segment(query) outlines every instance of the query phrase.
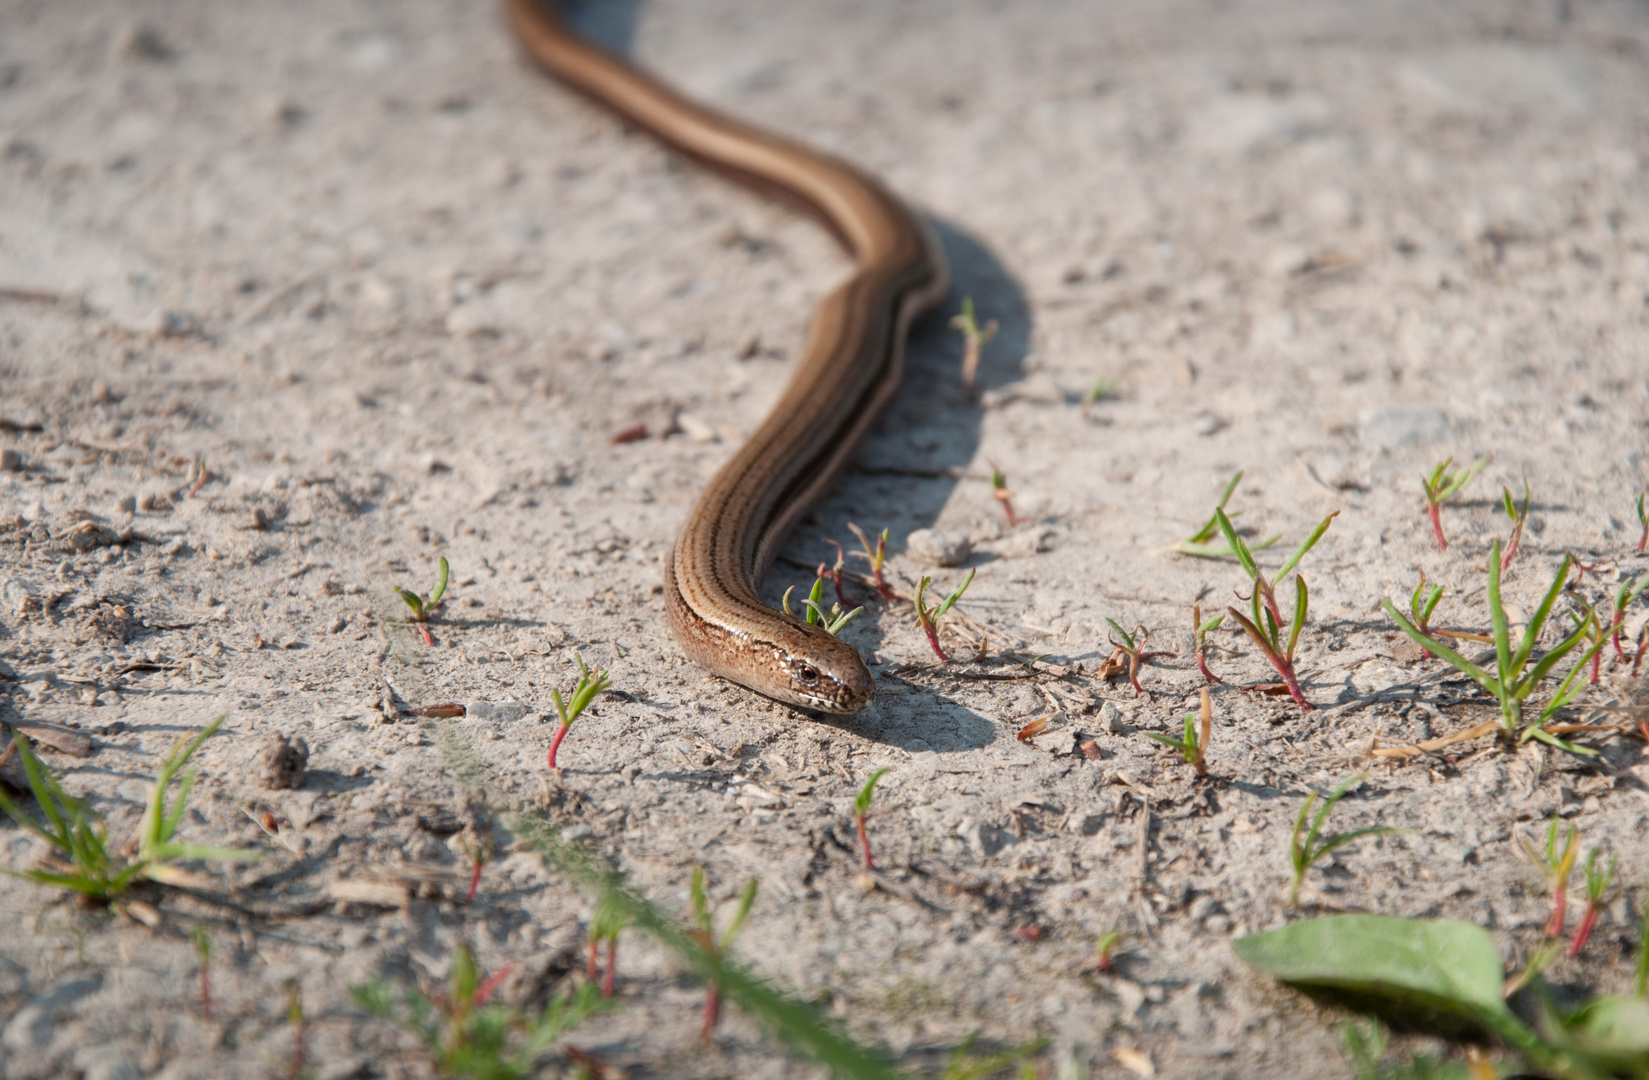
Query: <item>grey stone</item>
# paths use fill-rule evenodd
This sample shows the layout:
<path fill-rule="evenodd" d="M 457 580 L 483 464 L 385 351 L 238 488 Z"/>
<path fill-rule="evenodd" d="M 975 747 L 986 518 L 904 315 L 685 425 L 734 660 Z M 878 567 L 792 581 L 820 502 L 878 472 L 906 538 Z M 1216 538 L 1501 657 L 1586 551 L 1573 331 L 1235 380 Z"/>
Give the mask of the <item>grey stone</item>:
<path fill-rule="evenodd" d="M 1368 407 L 1359 414 L 1359 432 L 1361 440 L 1368 445 L 1397 449 L 1413 447 L 1446 440 L 1452 437 L 1453 432 L 1447 417 L 1441 410 L 1428 406 L 1392 403 Z"/>
<path fill-rule="evenodd" d="M 6 448 L 0 451 L 0 471 L 9 472 L 21 471 L 23 467 L 23 459 L 21 453 L 13 448 Z"/>
<path fill-rule="evenodd" d="M 499 723 L 515 722 L 524 718 L 529 711 L 526 705 L 512 701 L 494 702 L 478 701 L 465 704 L 465 714 L 468 719 Z"/>
<path fill-rule="evenodd" d="M 1106 701 L 1101 708 L 1101 719 L 1106 731 L 1111 734 L 1121 734 L 1124 728 L 1125 720 L 1122 712 L 1114 702 Z"/>
<path fill-rule="evenodd" d="M 917 560 L 928 565 L 943 567 L 954 567 L 964 561 L 972 552 L 972 541 L 965 533 L 930 529 L 922 529 L 911 532 L 907 537 L 907 550 Z"/>
<path fill-rule="evenodd" d="M 259 778 L 266 788 L 277 790 L 282 789 L 296 789 L 302 785 L 306 772 L 309 749 L 305 740 L 300 737 L 289 741 L 283 734 L 272 733 L 266 739 L 258 757 Z"/>
<path fill-rule="evenodd" d="M 0 1044 L 9 1050 L 20 1052 L 45 1046 L 51 1041 L 57 1017 L 63 1010 L 101 988 L 101 975 L 64 982 L 27 1003 L 13 1015 L 0 1036 Z"/>

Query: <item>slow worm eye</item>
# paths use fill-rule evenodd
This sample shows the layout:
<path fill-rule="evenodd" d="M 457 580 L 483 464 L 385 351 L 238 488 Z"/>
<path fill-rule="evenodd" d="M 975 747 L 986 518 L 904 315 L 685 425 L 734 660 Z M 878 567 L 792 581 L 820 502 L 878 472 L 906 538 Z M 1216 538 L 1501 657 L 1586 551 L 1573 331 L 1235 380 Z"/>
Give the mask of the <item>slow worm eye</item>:
<path fill-rule="evenodd" d="M 815 681 L 819 678 L 819 673 L 815 668 L 810 665 L 803 663 L 798 666 L 796 670 L 798 677 L 801 681 L 810 683 Z"/>

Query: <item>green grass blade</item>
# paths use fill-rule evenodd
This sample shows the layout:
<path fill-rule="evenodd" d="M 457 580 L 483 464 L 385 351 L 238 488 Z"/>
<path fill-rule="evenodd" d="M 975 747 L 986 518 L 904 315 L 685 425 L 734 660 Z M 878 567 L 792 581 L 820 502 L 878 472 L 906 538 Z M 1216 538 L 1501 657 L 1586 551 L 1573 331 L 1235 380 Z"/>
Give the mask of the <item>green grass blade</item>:
<path fill-rule="evenodd" d="M 1105 621 L 1122 641 L 1126 648 L 1131 649 L 1135 648 L 1134 638 L 1111 618 L 1106 617 Z"/>
<path fill-rule="evenodd" d="M 1341 512 L 1337 510 L 1332 512 L 1320 522 L 1308 537 L 1289 557 L 1275 575 L 1275 580 L 1279 581 L 1295 568 L 1301 560 L 1322 537 L 1329 528 L 1333 520 Z"/>
<path fill-rule="evenodd" d="M 949 595 L 931 615 L 932 620 L 936 620 L 949 611 L 958 601 L 974 579 L 976 572 L 976 568 L 970 569 L 967 576 L 959 587 Z"/>
<path fill-rule="evenodd" d="M 1245 572 L 1252 578 L 1260 578 L 1260 571 L 1248 547 L 1236 533 L 1229 518 L 1221 507 L 1215 510 L 1215 517 L 1220 529 Z"/>
<path fill-rule="evenodd" d="M 1489 565 L 1488 604 L 1496 653 L 1499 682 L 1509 685 L 1515 681 L 1517 674 L 1511 663 L 1512 654 L 1509 639 L 1509 632 L 1501 597 L 1500 544 L 1497 539 L 1491 546 Z"/>
<path fill-rule="evenodd" d="M 1487 672 L 1435 638 L 1420 631 L 1387 600 L 1382 598 L 1382 606 L 1388 615 L 1398 625 L 1400 630 L 1416 644 L 1432 652 L 1491 692 L 1499 693 L 1499 684 Z"/>
<path fill-rule="evenodd" d="M 17 823 L 31 831 L 54 846 L 60 848 L 64 846 L 62 842 L 23 810 L 4 790 L 0 787 L 0 809 Z"/>
<path fill-rule="evenodd" d="M 35 756 L 30 741 L 24 735 L 14 730 L 13 741 L 17 748 L 31 790 L 46 817 L 58 834 L 58 847 L 70 847 L 70 832 L 62 817 L 59 799 L 63 794 L 55 779 Z"/>
<path fill-rule="evenodd" d="M 438 604 L 444 595 L 448 584 L 449 574 L 449 567 L 448 560 L 443 556 L 438 559 L 438 572 L 436 585 L 429 597 L 429 603 L 432 608 Z"/>
<path fill-rule="evenodd" d="M 1394 834 L 1402 832 L 1399 828 L 1387 826 L 1374 826 L 1336 835 L 1325 841 L 1315 854 L 1319 858 L 1330 853 L 1338 848 L 1354 841 L 1371 835 Z"/>
<path fill-rule="evenodd" d="M 1520 671 L 1531 654 L 1552 608 L 1565 585 L 1572 557 L 1566 553 L 1552 584 L 1538 609 L 1530 619 L 1516 654 L 1512 658 L 1512 672 Z M 1497 542 L 1493 550 L 1494 563 L 1491 568 L 1491 581 L 1498 596 L 1499 546 Z"/>
<path fill-rule="evenodd" d="M 1295 579 L 1295 594 L 1296 600 L 1294 618 L 1289 630 L 1286 656 L 1292 662 L 1295 652 L 1296 644 L 1307 618 L 1309 598 L 1306 580 L 1298 575 Z"/>

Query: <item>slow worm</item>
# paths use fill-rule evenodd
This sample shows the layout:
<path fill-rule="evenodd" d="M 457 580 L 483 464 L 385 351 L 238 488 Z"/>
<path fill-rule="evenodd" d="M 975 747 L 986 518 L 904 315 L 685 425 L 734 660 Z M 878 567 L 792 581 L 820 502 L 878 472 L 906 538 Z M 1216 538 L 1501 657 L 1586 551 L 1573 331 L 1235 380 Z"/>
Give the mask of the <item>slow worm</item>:
<path fill-rule="evenodd" d="M 848 164 L 705 108 L 575 35 L 544 0 L 506 0 L 510 25 L 530 56 L 553 77 L 674 149 L 757 191 L 795 205 L 828 227 L 858 264 L 854 272 L 824 299 L 815 315 L 798 368 L 772 412 L 713 478 L 688 515 L 665 569 L 665 600 L 672 629 L 686 655 L 719 675 L 779 701 L 830 713 L 855 713 L 873 701 L 875 684 L 857 649 L 821 629 L 762 604 L 756 589 L 791 529 L 824 492 L 899 383 L 906 330 L 915 317 L 938 302 L 948 286 L 948 269 L 937 243 L 921 222 L 878 182 Z"/>

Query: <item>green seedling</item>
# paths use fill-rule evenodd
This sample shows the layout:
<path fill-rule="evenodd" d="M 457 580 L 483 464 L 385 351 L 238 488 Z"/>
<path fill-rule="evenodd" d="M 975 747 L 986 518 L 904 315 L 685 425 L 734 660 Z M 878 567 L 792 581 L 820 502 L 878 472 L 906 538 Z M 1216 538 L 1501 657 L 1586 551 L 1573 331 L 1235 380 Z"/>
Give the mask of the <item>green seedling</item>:
<path fill-rule="evenodd" d="M 1242 479 L 1244 473 L 1240 470 L 1229 481 L 1216 506 L 1215 512 L 1205 524 L 1193 535 L 1172 545 L 1172 551 L 1197 557 L 1212 558 L 1235 556 L 1238 552 L 1229 544 L 1213 544 L 1213 540 L 1220 533 L 1219 516 Z M 1276 544 L 1280 538 L 1279 534 L 1250 546 L 1249 551 L 1264 550 Z M 1234 520 L 1242 511 L 1233 511 L 1227 516 Z"/>
<path fill-rule="evenodd" d="M 1092 406 L 1109 396 L 1121 381 L 1121 375 L 1101 375 L 1090 387 L 1084 397 L 1082 408 L 1082 415 L 1088 416 Z"/>
<path fill-rule="evenodd" d="M 1095 948 L 1097 965 L 1101 971 L 1111 971 L 1116 952 L 1123 940 L 1123 932 L 1115 930 L 1110 930 L 1099 935 Z"/>
<path fill-rule="evenodd" d="M 885 528 L 879 533 L 874 548 L 863 530 L 852 522 L 848 522 L 847 527 L 859 541 L 863 549 L 862 553 L 855 552 L 854 556 L 864 558 L 869 566 L 874 586 L 880 596 L 885 599 L 895 599 L 895 592 L 885 581 L 883 570 L 889 530 Z"/>
<path fill-rule="evenodd" d="M 1442 584 L 1433 585 L 1428 593 L 1426 574 L 1421 570 L 1419 583 L 1411 596 L 1409 606 L 1413 623 L 1424 634 L 1483 643 L 1492 643 L 1492 638 L 1485 635 L 1459 631 L 1430 628 L 1430 620 L 1446 590 Z M 1429 650 L 1422 648 L 1423 659 L 1432 659 L 1433 655 Z"/>
<path fill-rule="evenodd" d="M 410 609 L 409 617 L 428 646 L 433 646 L 433 640 L 426 625 L 440 607 L 448 584 L 449 570 L 447 559 L 443 556 L 438 559 L 436 585 L 427 597 L 396 585 L 392 588 Z"/>
<path fill-rule="evenodd" d="M 1622 582 L 1616 593 L 1608 631 L 1618 659 L 1622 664 L 1628 660 L 1621 646 L 1621 633 L 1627 609 L 1649 586 L 1649 573 L 1634 581 Z M 1594 655 L 1592 681 L 1596 683 L 1598 676 L 1598 659 Z"/>
<path fill-rule="evenodd" d="M 593 984 L 597 978 L 599 946 L 604 942 L 607 946 L 607 959 L 601 983 L 601 994 L 605 999 L 613 996 L 616 977 L 616 951 L 619 936 L 630 920 L 622 907 L 605 898 L 597 902 L 589 924 L 589 937 L 587 971 L 587 981 Z"/>
<path fill-rule="evenodd" d="M 1506 572 L 1515 556 L 1528 518 L 1531 502 L 1529 485 L 1525 477 L 1523 502 L 1520 507 L 1515 503 L 1510 488 L 1503 486 L 1503 509 L 1512 523 L 1512 529 L 1506 545 L 1501 565 L 1502 574 Z"/>
<path fill-rule="evenodd" d="M 818 579 L 828 579 L 833 582 L 837 597 L 837 608 L 850 611 L 862 606 L 851 601 L 846 597 L 844 589 L 845 556 L 841 543 L 831 539 L 824 539 L 823 542 L 835 548 L 836 552 L 836 559 L 833 565 L 829 566 L 823 562 L 819 564 L 817 575 Z"/>
<path fill-rule="evenodd" d="M 1551 892 L 1551 914 L 1543 932 L 1546 937 L 1555 939 L 1563 936 L 1566 917 L 1566 897 L 1568 885 L 1578 854 L 1579 830 L 1574 824 L 1569 825 L 1560 850 L 1558 843 L 1560 826 L 1557 818 L 1549 820 L 1544 852 L 1538 849 L 1520 834 L 1518 838 L 1519 845 L 1528 859 L 1544 877 Z"/>
<path fill-rule="evenodd" d="M 1193 605 L 1193 624 L 1196 659 L 1198 668 L 1209 682 L 1218 683 L 1222 681 L 1212 673 L 1207 664 L 1206 653 L 1208 647 L 1207 635 L 1220 627 L 1223 623 L 1226 616 L 1222 614 L 1205 621 L 1201 617 L 1200 603 Z"/>
<path fill-rule="evenodd" d="M 1007 488 L 1004 474 L 995 464 L 991 462 L 991 474 L 992 494 L 1002 507 L 1010 525 L 1020 524 L 1028 520 L 1016 514 L 1011 501 L 1014 496 L 1013 492 Z"/>
<path fill-rule="evenodd" d="M 1622 996 L 1594 997 L 1573 1011 L 1558 1011 L 1547 986 L 1531 971 L 1507 980 L 1498 948 L 1486 932 L 1466 922 L 1446 919 L 1411 919 L 1355 914 L 1296 921 L 1277 930 L 1234 940 L 1231 948 L 1245 962 L 1309 993 L 1330 995 L 1358 1011 L 1434 1034 L 1480 1039 L 1487 1033 L 1518 1057 L 1523 1068 L 1509 1071 L 1567 1080 L 1649 1077 L 1649 1002 Z M 1532 985 L 1535 1016 L 1529 1024 L 1508 1006 L 1507 998 L 1521 980 Z M 1415 1078 L 1485 1078 L 1494 1074 L 1486 1062 L 1475 1072 L 1452 1066 L 1406 1074 Z M 1548 940 L 1536 951 L 1530 966 L 1536 972 L 1559 952 L 1562 943 Z"/>
<path fill-rule="evenodd" d="M 1500 704 L 1505 734 L 1522 742 L 1532 737 L 1575 754 L 1591 754 L 1596 752 L 1564 741 L 1543 730 L 1543 725 L 1582 690 L 1575 679 L 1593 653 L 1586 653 L 1560 685 L 1557 693 L 1543 709 L 1538 724 L 1523 725 L 1524 702 L 1553 669 L 1582 643 L 1596 614 L 1589 612 L 1572 634 L 1530 667 L 1529 663 L 1538 638 L 1567 579 L 1571 557 L 1566 555 L 1545 597 L 1530 621 L 1515 651 L 1511 647 L 1507 617 L 1501 601 L 1501 560 L 1498 540 L 1490 550 L 1488 598 L 1496 655 L 1496 669 L 1491 673 L 1463 657 L 1433 635 L 1423 632 L 1384 597 L 1381 603 L 1387 614 L 1414 643 L 1437 655 L 1496 696 Z M 1602 637 L 1591 648 L 1600 648 Z"/>
<path fill-rule="evenodd" d="M 757 881 L 753 878 L 740 893 L 733 916 L 726 929 L 718 936 L 715 930 L 713 914 L 709 908 L 704 887 L 705 875 L 702 867 L 695 867 L 691 886 L 691 899 L 694 917 L 698 929 L 692 933 L 702 947 L 718 960 L 726 954 L 746 920 L 757 893 Z M 700 1040 L 709 1044 L 719 1019 L 723 985 L 713 978 L 708 984 Z"/>
<path fill-rule="evenodd" d="M 288 1065 L 287 1080 L 301 1080 L 306 1075 L 307 1053 L 307 1019 L 302 1003 L 301 988 L 297 978 L 287 978 L 283 983 L 286 1001 L 286 1019 L 293 1036 L 293 1049 Z"/>
<path fill-rule="evenodd" d="M 870 809 L 875 788 L 879 780 L 889 770 L 882 768 L 873 772 L 855 798 L 854 802 L 856 831 L 860 842 L 865 870 L 875 869 L 866 826 L 866 819 Z"/>
<path fill-rule="evenodd" d="M 1503 993 L 1509 999 L 1540 976 L 1563 952 L 1563 942 L 1556 938 L 1543 937 L 1530 952 L 1523 968 L 1507 977 Z"/>
<path fill-rule="evenodd" d="M 196 735 L 178 740 L 162 763 L 136 837 L 135 854 L 129 858 L 109 848 L 104 825 L 82 800 L 67 795 L 51 770 L 36 757 L 28 738 L 14 730 L 13 742 L 24 769 L 29 787 L 44 816 L 43 822 L 30 815 L 0 787 L 0 810 L 50 845 L 55 856 L 71 865 L 61 870 L 7 871 L 17 876 L 107 902 L 116 901 L 140 879 L 175 885 L 186 878 L 172 863 L 190 860 L 255 860 L 263 857 L 259 852 L 186 843 L 174 839 L 197 775 L 191 770 L 180 781 L 175 804 L 168 809 L 167 789 L 206 739 L 214 735 L 228 717 L 226 712 Z"/>
<path fill-rule="evenodd" d="M 1154 658 L 1172 654 L 1166 651 L 1146 651 L 1145 646 L 1149 637 L 1149 631 L 1142 625 L 1137 625 L 1131 635 L 1118 624 L 1107 616 L 1106 621 L 1112 632 L 1108 639 L 1114 650 L 1102 669 L 1105 675 L 1122 670 L 1122 663 L 1126 661 L 1128 677 L 1137 697 L 1144 692 L 1137 678 L 1140 667 Z"/>
<path fill-rule="evenodd" d="M 579 672 L 579 678 L 571 693 L 569 702 L 564 702 L 558 690 L 552 690 L 552 697 L 560 718 L 560 724 L 550 746 L 548 754 L 548 768 L 553 771 L 557 769 L 557 753 L 562 741 L 574 723 L 590 704 L 595 696 L 605 690 L 610 684 L 609 671 L 592 672 L 585 664 L 581 657 L 575 654 L 575 659 Z"/>
<path fill-rule="evenodd" d="M 1636 501 L 1636 512 L 1643 530 L 1635 549 L 1642 554 L 1649 545 L 1649 508 L 1646 508 L 1646 499 L 1649 499 L 1649 493 L 1640 493 Z"/>
<path fill-rule="evenodd" d="M 961 368 L 961 383 L 965 394 L 971 399 L 974 394 L 976 373 L 981 359 L 982 347 L 998 332 L 998 323 L 996 319 L 989 320 L 982 328 L 978 322 L 974 303 L 971 297 L 963 297 L 960 313 L 951 319 L 951 326 L 962 333 L 964 340 L 964 353 Z"/>
<path fill-rule="evenodd" d="M 540 1074 L 540 1062 L 564 1034 L 591 1017 L 614 1008 L 588 983 L 573 993 L 552 998 L 541 1014 L 530 1015 L 513 1006 L 489 1003 L 512 966 L 508 966 L 483 977 L 470 948 L 461 944 L 454 949 L 449 988 L 438 996 L 412 987 L 399 994 L 383 979 L 349 989 L 352 997 L 366 1012 L 403 1028 L 423 1043 L 440 1076 L 478 1080 L 514 1080 Z"/>
<path fill-rule="evenodd" d="M 931 577 L 922 576 L 915 593 L 914 603 L 918 624 L 926 635 L 933 651 L 942 663 L 950 663 L 950 658 L 939 644 L 939 621 L 959 600 L 974 578 L 977 569 L 970 569 L 962 584 L 945 598 L 937 607 L 929 608 L 923 600 L 925 591 L 931 582 Z"/>
<path fill-rule="evenodd" d="M 209 968 L 211 953 L 211 943 L 210 938 L 203 927 L 197 925 L 190 931 L 190 936 L 197 960 L 202 1010 L 203 1018 L 209 1022 L 213 1019 L 212 999 L 210 991 Z"/>
<path fill-rule="evenodd" d="M 1577 957 L 1585 947 L 1603 907 L 1613 899 L 1613 889 L 1618 866 L 1612 855 L 1606 868 L 1600 864 L 1601 849 L 1594 847 L 1589 854 L 1585 868 L 1586 903 L 1581 921 L 1573 938 L 1569 951 L 1570 958 Z"/>
<path fill-rule="evenodd" d="M 817 578 L 809 596 L 802 601 L 803 615 L 796 616 L 790 606 L 790 599 L 795 587 L 788 588 L 780 600 L 786 615 L 803 618 L 808 625 L 822 625 L 827 632 L 834 636 L 863 611 L 862 606 L 854 606 L 849 610 L 844 611 L 841 603 L 835 603 L 827 614 L 822 608 L 823 586 L 825 578 L 821 576 Z"/>
<path fill-rule="evenodd" d="M 1386 826 L 1373 826 L 1319 839 L 1322 826 L 1338 801 L 1354 786 L 1364 780 L 1367 774 L 1358 774 L 1342 782 L 1328 795 L 1307 829 L 1306 820 L 1319 795 L 1313 790 L 1298 812 L 1290 840 L 1290 858 L 1293 871 L 1293 878 L 1288 900 L 1291 907 L 1299 906 L 1299 893 L 1307 871 L 1317 861 L 1338 848 L 1367 836 L 1398 833 L 1402 830 Z"/>
<path fill-rule="evenodd" d="M 1295 574 L 1295 600 L 1292 619 L 1285 622 L 1275 598 L 1275 589 L 1324 535 L 1339 512 L 1335 510 L 1322 520 L 1308 537 L 1269 580 L 1260 570 L 1251 551 L 1235 530 L 1223 509 L 1215 509 L 1216 522 L 1252 583 L 1250 601 L 1252 618 L 1245 616 L 1232 605 L 1226 611 L 1235 618 L 1281 676 L 1291 695 L 1303 712 L 1314 707 L 1307 701 L 1299 684 L 1293 661 L 1298 640 L 1308 615 L 1309 593 L 1303 575 Z M 1286 629 L 1286 645 L 1281 637 Z"/>
<path fill-rule="evenodd" d="M 1442 503 L 1457 494 L 1490 463 L 1489 457 L 1480 457 L 1467 468 L 1460 470 L 1451 470 L 1452 457 L 1438 464 L 1429 478 L 1422 477 L 1425 504 L 1440 551 L 1447 551 L 1448 545 L 1440 521 L 1440 508 Z"/>
<path fill-rule="evenodd" d="M 1185 716 L 1183 738 L 1177 739 L 1155 733 L 1145 733 L 1146 737 L 1179 751 L 1184 761 L 1195 768 L 1200 779 L 1206 777 L 1206 755 L 1211 735 L 1211 723 L 1212 713 L 1210 695 L 1204 687 L 1201 692 L 1200 711 L 1200 737 L 1195 722 L 1195 714 L 1189 713 Z"/>

